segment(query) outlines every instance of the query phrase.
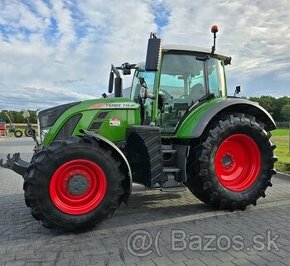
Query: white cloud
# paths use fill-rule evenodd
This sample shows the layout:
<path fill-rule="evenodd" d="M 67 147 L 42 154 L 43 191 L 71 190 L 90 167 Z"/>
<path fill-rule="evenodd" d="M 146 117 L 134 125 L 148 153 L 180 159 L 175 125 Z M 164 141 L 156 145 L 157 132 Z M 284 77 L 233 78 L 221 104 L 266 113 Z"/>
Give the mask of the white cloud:
<path fill-rule="evenodd" d="M 258 80 L 265 74 L 271 75 L 278 70 L 288 74 L 290 70 L 290 36 L 289 27 L 290 19 L 289 15 L 290 11 L 290 4 L 288 0 L 271 1 L 267 0 L 259 1 L 248 0 L 242 1 L 233 1 L 227 0 L 215 1 L 211 0 L 206 2 L 200 0 L 189 2 L 185 0 L 179 0 L 175 1 L 163 0 L 171 9 L 171 16 L 168 24 L 165 28 L 163 34 L 164 41 L 172 43 L 184 43 L 207 47 L 211 47 L 212 43 L 212 37 L 209 32 L 211 24 L 216 24 L 220 25 L 220 30 L 217 41 L 217 51 L 233 57 L 232 66 L 228 67 L 228 76 L 240 79 L 244 82 L 255 79 Z M 284 93 L 290 95 L 290 89 L 283 86 Z M 268 84 L 265 81 L 265 88 Z"/>
<path fill-rule="evenodd" d="M 0 99 L 0 106 L 6 109 L 21 109 L 25 108 L 34 109 L 41 109 L 45 106 L 46 107 L 50 107 L 61 104 L 65 102 L 72 102 L 82 100 L 95 98 L 93 96 L 85 94 L 70 91 L 66 89 L 61 88 L 55 89 L 36 87 L 25 87 L 19 86 L 14 84 L 0 83 L 1 88 L 3 88 L 4 95 Z"/>
<path fill-rule="evenodd" d="M 14 1 L 2 0 L 0 3 L 0 24 L 1 24 L 10 28 L 10 30 L 15 31 L 19 30 L 24 29 L 32 31 L 36 31 L 41 30 L 47 27 L 47 22 L 46 24 L 42 17 L 38 16 L 29 9 L 29 7 L 20 1 Z"/>
<path fill-rule="evenodd" d="M 111 62 L 118 65 L 126 61 L 133 63 L 144 61 L 148 36 L 151 31 L 159 31 L 165 43 L 193 44 L 195 46 L 212 47 L 212 37 L 209 31 L 211 25 L 216 23 L 222 26 L 218 35 L 217 46 L 218 50 L 233 56 L 233 66 L 229 67 L 229 76 L 242 79 L 245 84 L 248 80 L 279 71 L 281 78 L 286 79 L 290 70 L 289 60 L 290 42 L 289 21 L 290 5 L 287 0 L 269 1 L 235 1 L 225 0 L 215 1 L 211 0 L 206 2 L 199 0 L 194 1 L 180 0 L 173 1 L 165 0 L 152 1 L 148 0 L 107 1 L 95 0 L 74 1 L 70 0 L 51 0 L 49 5 L 43 0 L 16 1 L 0 0 L 0 109 L 5 107 L 4 101 L 8 101 L 7 84 L 9 85 L 9 98 L 14 93 L 15 106 L 20 102 L 23 94 L 34 104 L 33 94 L 29 94 L 27 88 L 34 88 L 40 102 L 50 94 L 55 96 L 50 99 L 57 99 L 60 91 L 64 91 L 60 100 L 68 103 L 71 99 L 65 95 L 73 95 L 74 99 L 83 95 L 93 95 L 97 97 L 107 89 L 108 74 Z M 168 24 L 158 29 L 154 15 L 160 15 L 159 19 L 165 20 L 169 13 Z M 43 103 L 43 107 L 53 104 L 52 100 L 48 103 Z M 16 84 L 15 89 L 8 84 Z M 166 8 L 166 12 L 162 12 L 162 7 Z"/>

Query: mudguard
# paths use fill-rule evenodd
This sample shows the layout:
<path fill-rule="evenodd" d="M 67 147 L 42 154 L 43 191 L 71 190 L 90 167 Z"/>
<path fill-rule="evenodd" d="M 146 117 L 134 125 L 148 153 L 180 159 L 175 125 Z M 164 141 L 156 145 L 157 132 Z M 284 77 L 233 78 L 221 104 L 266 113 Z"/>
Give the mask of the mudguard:
<path fill-rule="evenodd" d="M 93 138 L 97 141 L 100 141 L 111 147 L 114 152 L 115 150 L 115 152 L 120 159 L 120 160 L 127 169 L 128 171 L 128 178 L 125 180 L 127 180 L 125 197 L 124 197 L 123 201 L 127 204 L 131 196 L 132 190 L 132 173 L 131 168 L 127 159 L 123 152 L 112 142 L 104 137 L 96 133 L 85 130 L 80 130 L 87 135 L 91 136 Z"/>
<path fill-rule="evenodd" d="M 187 128 L 184 133 L 182 137 L 197 138 L 201 136 L 209 123 L 211 121 L 217 116 L 223 113 L 242 113 L 250 115 L 255 116 L 258 121 L 262 122 L 265 126 L 265 130 L 269 131 L 275 129 L 276 125 L 273 119 L 269 113 L 262 107 L 258 103 L 250 101 L 245 99 L 237 98 L 228 98 L 221 101 L 216 102 L 200 114 L 195 115 L 195 112 L 193 111 L 186 120 L 188 121 L 180 127 L 179 132 L 183 129 Z M 191 124 L 192 125 L 191 129 L 186 127 Z"/>

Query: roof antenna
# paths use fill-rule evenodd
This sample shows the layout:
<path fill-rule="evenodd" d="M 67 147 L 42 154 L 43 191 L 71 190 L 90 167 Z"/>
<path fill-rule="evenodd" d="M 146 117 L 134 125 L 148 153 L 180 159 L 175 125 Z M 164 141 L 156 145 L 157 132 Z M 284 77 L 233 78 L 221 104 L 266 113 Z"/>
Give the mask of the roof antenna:
<path fill-rule="evenodd" d="M 213 55 L 216 49 L 216 33 L 217 33 L 219 29 L 218 30 L 218 25 L 214 24 L 216 25 L 214 25 L 211 27 L 211 31 L 214 35 L 214 41 L 211 52 Z"/>

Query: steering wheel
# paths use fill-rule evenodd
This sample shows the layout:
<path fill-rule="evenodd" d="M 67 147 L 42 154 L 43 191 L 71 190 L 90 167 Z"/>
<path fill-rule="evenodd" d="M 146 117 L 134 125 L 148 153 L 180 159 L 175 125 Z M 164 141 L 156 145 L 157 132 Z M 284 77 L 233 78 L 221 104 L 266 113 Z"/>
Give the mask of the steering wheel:
<path fill-rule="evenodd" d="M 186 94 L 182 95 L 178 98 L 180 99 L 184 99 L 190 95 L 184 95 Z"/>

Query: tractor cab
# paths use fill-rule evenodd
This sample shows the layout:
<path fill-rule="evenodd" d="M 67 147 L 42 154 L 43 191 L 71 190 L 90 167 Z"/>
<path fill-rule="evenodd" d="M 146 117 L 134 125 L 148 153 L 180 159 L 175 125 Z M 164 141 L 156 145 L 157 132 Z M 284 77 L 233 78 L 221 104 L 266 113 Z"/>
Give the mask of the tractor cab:
<path fill-rule="evenodd" d="M 118 67 L 112 65 L 111 70 L 109 84 L 109 93 L 114 92 L 115 97 L 123 97 L 122 92 L 122 79 L 119 70 L 125 75 L 131 75 L 131 70 L 135 70 L 130 92 L 130 99 L 140 105 L 140 117 L 141 125 L 154 125 L 159 127 L 163 134 L 176 134 L 178 130 L 180 123 L 199 106 L 207 102 L 212 99 L 223 98 L 227 97 L 225 70 L 225 66 L 231 63 L 231 57 L 226 56 L 215 53 L 216 47 L 216 35 L 218 29 L 215 24 L 211 30 L 214 35 L 214 43 L 211 49 L 202 49 L 189 46 L 179 45 L 161 45 L 161 40 L 152 32 L 148 41 L 146 63 L 134 64 L 125 63 Z"/>
<path fill-rule="evenodd" d="M 201 103 L 211 98 L 217 97 L 226 97 L 226 82 L 224 66 L 230 62 L 230 58 L 216 54 L 212 55 L 209 51 L 197 50 L 191 47 L 177 46 L 163 46 L 161 50 L 161 63 L 157 71 L 146 71 L 144 63 L 140 65 L 135 72 L 132 84 L 131 93 L 131 100 L 141 104 L 141 106 L 144 110 L 141 112 L 143 124 L 148 125 L 153 123 L 161 127 L 162 131 L 168 133 L 173 133 L 182 117 L 191 109 Z"/>

